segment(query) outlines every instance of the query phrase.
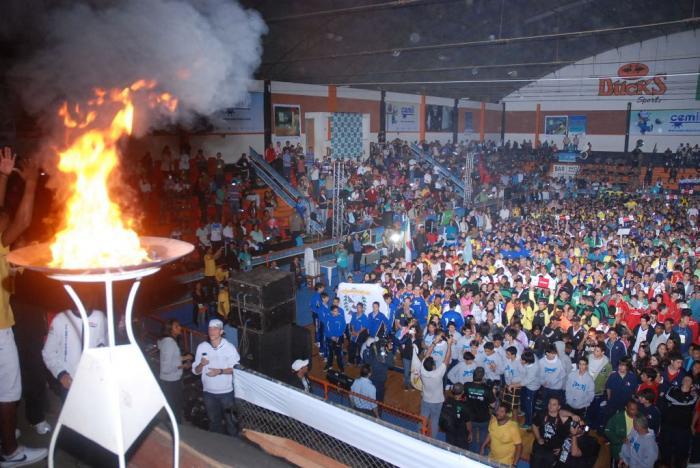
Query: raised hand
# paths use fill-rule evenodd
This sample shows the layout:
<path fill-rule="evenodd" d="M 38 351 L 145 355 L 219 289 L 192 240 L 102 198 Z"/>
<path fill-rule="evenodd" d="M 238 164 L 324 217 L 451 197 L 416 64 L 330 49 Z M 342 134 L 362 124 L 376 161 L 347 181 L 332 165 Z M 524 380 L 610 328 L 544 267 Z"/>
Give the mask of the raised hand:
<path fill-rule="evenodd" d="M 8 176 L 10 175 L 15 166 L 16 154 L 13 154 L 10 147 L 4 147 L 0 152 L 0 174 Z"/>
<path fill-rule="evenodd" d="M 32 158 L 33 159 L 28 159 L 23 162 L 22 166 L 19 170 L 20 175 L 26 182 L 31 180 L 35 181 L 38 177 L 40 169 L 40 165 L 38 161 Z"/>

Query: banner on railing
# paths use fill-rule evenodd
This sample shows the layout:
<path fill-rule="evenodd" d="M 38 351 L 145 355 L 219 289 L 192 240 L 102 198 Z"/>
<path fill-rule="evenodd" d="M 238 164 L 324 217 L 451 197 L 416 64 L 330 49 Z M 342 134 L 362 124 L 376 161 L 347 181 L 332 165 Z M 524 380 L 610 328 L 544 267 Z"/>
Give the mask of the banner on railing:
<path fill-rule="evenodd" d="M 394 465 L 402 467 L 424 467 L 427 459 L 431 465 L 449 467 L 478 467 L 484 465 L 456 452 L 452 452 L 374 421 L 328 403 L 315 397 L 243 370 L 234 370 L 235 396 L 252 404 L 294 419 L 326 434 Z"/>
<path fill-rule="evenodd" d="M 369 314 L 372 310 L 372 305 L 375 301 L 379 303 L 380 312 L 388 318 L 389 314 L 388 306 L 383 298 L 385 291 L 383 287 L 377 284 L 357 283 L 341 283 L 338 287 L 337 296 L 339 297 L 341 306 L 345 312 L 346 321 L 349 322 L 352 314 L 355 311 L 357 304 L 362 303 L 364 306 L 365 314 Z"/>
<path fill-rule="evenodd" d="M 580 169 L 580 165 L 568 164 L 553 164 L 552 167 L 551 176 L 555 178 L 563 177 L 570 178 L 575 177 L 578 173 Z"/>

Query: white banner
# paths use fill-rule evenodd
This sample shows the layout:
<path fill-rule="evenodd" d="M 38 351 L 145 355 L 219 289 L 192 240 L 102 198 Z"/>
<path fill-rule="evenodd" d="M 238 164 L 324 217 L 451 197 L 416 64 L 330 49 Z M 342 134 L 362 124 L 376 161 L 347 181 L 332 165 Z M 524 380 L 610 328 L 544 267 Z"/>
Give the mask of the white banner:
<path fill-rule="evenodd" d="M 411 468 L 424 468 L 427 460 L 431 466 L 453 467 L 480 467 L 484 465 L 465 456 L 442 448 L 393 429 L 389 424 L 375 422 L 368 418 L 328 403 L 316 397 L 242 370 L 234 370 L 235 397 L 294 419 L 396 466 Z"/>
<path fill-rule="evenodd" d="M 574 177 L 579 173 L 580 167 L 579 165 L 565 164 L 553 164 L 552 169 L 551 176 L 556 178 L 563 177 L 569 178 Z"/>
<path fill-rule="evenodd" d="M 389 314 L 388 306 L 383 298 L 385 291 L 383 287 L 376 284 L 354 283 L 339 283 L 337 294 L 340 300 L 340 306 L 345 310 L 346 323 L 350 321 L 352 314 L 358 303 L 363 303 L 366 316 L 371 313 L 373 302 L 378 302 L 380 306 L 380 312 L 388 318 Z"/>

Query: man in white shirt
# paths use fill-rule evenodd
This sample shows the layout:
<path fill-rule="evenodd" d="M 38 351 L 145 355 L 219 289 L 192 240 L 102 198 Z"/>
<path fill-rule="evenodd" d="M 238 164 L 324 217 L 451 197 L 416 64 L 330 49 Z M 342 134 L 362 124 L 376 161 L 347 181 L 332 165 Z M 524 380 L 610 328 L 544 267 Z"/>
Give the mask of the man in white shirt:
<path fill-rule="evenodd" d="M 431 437 L 437 438 L 439 419 L 444 401 L 443 378 L 447 369 L 447 365 L 451 359 L 452 337 L 447 341 L 447 350 L 443 361 L 438 364 L 432 356 L 435 346 L 440 343 L 443 339 L 442 335 L 438 335 L 428 349 L 423 364 L 420 369 L 420 376 L 423 390 L 421 402 L 421 416 L 425 416 L 430 421 L 431 431 Z"/>
<path fill-rule="evenodd" d="M 196 231 L 196 236 L 198 239 L 199 247 L 205 251 L 209 247 L 211 246 L 211 242 L 209 238 L 209 224 L 202 226 L 198 227 Z"/>
<path fill-rule="evenodd" d="M 51 322 L 46 340 L 42 350 L 42 356 L 45 364 L 50 373 L 58 380 L 62 387 L 62 398 L 66 397 L 79 363 L 83 349 L 83 323 L 79 313 L 71 310 L 66 310 L 56 315 Z M 89 347 L 100 347 L 107 345 L 107 327 L 105 314 L 101 311 L 93 310 L 88 314 L 89 330 Z"/>
<path fill-rule="evenodd" d="M 237 423 L 233 417 L 232 410 L 235 404 L 235 399 L 233 383 L 233 369 L 240 361 L 239 353 L 233 345 L 223 338 L 223 322 L 218 319 L 211 319 L 208 328 L 209 341 L 200 343 L 197 348 L 193 368 L 193 374 L 202 376 L 203 392 L 204 401 L 210 425 L 210 431 L 214 432 L 225 433 L 222 419 L 226 424 L 226 430 L 230 436 L 236 436 L 238 432 Z"/>

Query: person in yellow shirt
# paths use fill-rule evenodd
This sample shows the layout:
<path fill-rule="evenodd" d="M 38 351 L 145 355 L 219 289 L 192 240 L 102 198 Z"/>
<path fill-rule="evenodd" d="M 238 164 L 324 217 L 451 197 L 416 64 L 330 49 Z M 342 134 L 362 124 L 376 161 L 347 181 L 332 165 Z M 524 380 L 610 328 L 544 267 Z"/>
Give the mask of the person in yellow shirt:
<path fill-rule="evenodd" d="M 229 315 L 230 311 L 230 303 L 228 286 L 224 283 L 219 283 L 218 301 L 218 306 L 217 310 L 218 314 L 226 320 L 228 320 Z"/>
<path fill-rule="evenodd" d="M 439 294 L 435 294 L 433 301 L 428 308 L 428 321 L 431 321 L 433 316 L 437 316 L 441 320 L 442 312 L 442 299 Z"/>
<path fill-rule="evenodd" d="M 507 408 L 500 404 L 496 411 L 495 417 L 491 418 L 488 428 L 488 434 L 480 449 L 483 456 L 486 448 L 490 445 L 489 459 L 510 466 L 515 466 L 519 461 L 522 451 L 522 440 L 519 427 L 517 423 L 508 417 Z"/>
<path fill-rule="evenodd" d="M 15 466 L 33 463 L 47 457 L 48 453 L 46 449 L 36 449 L 18 445 L 16 438 L 17 409 L 22 392 L 19 357 L 12 327 L 16 324 L 10 303 L 10 266 L 6 259 L 11 247 L 29 226 L 31 222 L 39 169 L 37 161 L 28 160 L 22 169 L 15 169 L 15 156 L 7 146 L 0 151 L 0 362 L 0 438 L 2 445 L 2 454 L 0 458 L 3 466 Z M 24 179 L 24 190 L 14 218 L 10 218 L 3 209 L 8 181 L 14 170 Z"/>
<path fill-rule="evenodd" d="M 208 298 L 213 299 L 215 293 L 216 281 L 216 262 L 221 256 L 223 251 L 223 247 L 219 248 L 216 252 L 209 246 L 203 258 L 204 266 L 204 281 L 205 293 Z"/>

